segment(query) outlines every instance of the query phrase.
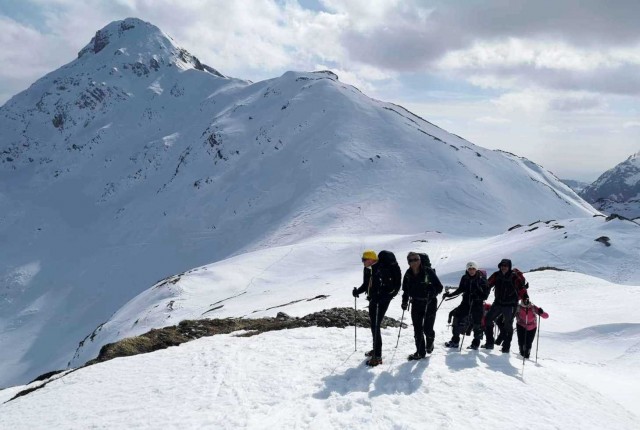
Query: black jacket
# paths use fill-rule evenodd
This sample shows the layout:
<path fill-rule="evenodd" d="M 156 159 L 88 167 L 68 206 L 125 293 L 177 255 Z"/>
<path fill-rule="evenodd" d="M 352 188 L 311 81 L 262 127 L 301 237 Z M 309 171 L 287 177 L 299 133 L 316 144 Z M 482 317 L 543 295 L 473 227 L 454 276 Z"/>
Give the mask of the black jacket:
<path fill-rule="evenodd" d="M 483 276 L 481 272 L 477 271 L 475 276 L 470 276 L 468 272 L 463 275 L 460 281 L 459 286 L 456 290 L 449 294 L 449 297 L 455 297 L 462 294 L 462 303 L 475 304 L 480 304 L 488 298 L 490 290 L 488 286 L 487 279 Z"/>
<path fill-rule="evenodd" d="M 410 296 L 414 300 L 432 300 L 443 291 L 443 287 L 434 270 L 430 268 L 423 268 L 416 276 L 410 268 L 405 273 L 402 284 L 403 295 L 402 298 L 403 303 L 407 303 Z"/>
<path fill-rule="evenodd" d="M 394 265 L 386 268 L 382 267 L 377 263 L 368 268 L 366 266 L 363 271 L 363 284 L 357 290 L 358 295 L 367 292 L 367 300 L 375 302 L 389 301 L 393 299 L 400 289 L 401 273 L 398 265 Z"/>
<path fill-rule="evenodd" d="M 494 304 L 503 305 L 516 305 L 519 299 L 525 294 L 526 290 L 525 285 L 526 281 L 522 273 L 516 270 L 509 270 L 505 275 L 500 271 L 495 272 L 488 278 L 488 285 L 495 288 L 494 293 L 495 295 Z"/>

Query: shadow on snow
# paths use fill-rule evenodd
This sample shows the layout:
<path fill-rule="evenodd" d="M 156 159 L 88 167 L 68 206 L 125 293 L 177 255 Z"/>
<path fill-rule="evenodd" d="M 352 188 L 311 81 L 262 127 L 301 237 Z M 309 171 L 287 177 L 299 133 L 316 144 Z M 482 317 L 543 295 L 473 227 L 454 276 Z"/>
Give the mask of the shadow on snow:
<path fill-rule="evenodd" d="M 422 384 L 422 375 L 429 365 L 429 358 L 421 360 L 404 363 L 397 367 L 395 372 L 385 371 L 376 376 L 370 367 L 360 366 L 348 369 L 341 374 L 332 374 L 323 378 L 324 387 L 312 396 L 317 399 L 328 399 L 332 393 L 343 395 L 353 392 L 369 392 L 369 397 L 375 397 L 386 394 L 411 394 L 417 391 Z M 369 390 L 373 382 L 373 391 Z"/>

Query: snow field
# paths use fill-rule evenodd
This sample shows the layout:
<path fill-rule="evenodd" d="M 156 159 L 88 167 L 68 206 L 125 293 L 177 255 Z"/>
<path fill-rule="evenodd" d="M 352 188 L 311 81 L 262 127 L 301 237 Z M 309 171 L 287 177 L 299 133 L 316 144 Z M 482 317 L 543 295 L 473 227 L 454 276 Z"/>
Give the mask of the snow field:
<path fill-rule="evenodd" d="M 604 326 L 639 327 L 640 318 L 631 312 L 638 300 L 639 287 L 615 285 L 586 275 L 562 272 L 529 273 L 531 299 L 551 315 L 543 321 L 538 365 L 528 360 L 522 374 L 522 362 L 516 354 L 504 355 L 497 350 L 456 352 L 442 346 L 451 335 L 445 324 L 448 312 L 460 301 L 444 302 L 436 320 L 436 347 L 431 357 L 414 363 L 405 360 L 414 350 L 411 326 L 403 331 L 396 351 L 397 329 L 383 330 L 383 365 L 372 369 L 365 366 L 363 353 L 371 347 L 371 334 L 367 329 L 358 328 L 358 351 L 354 352 L 354 328 L 336 329 L 308 328 L 271 332 L 249 338 L 232 335 L 212 336 L 153 353 L 109 361 L 74 372 L 29 395 L 0 406 L 1 428 L 252 428 L 349 428 L 412 429 L 421 427 L 451 429 L 473 427 L 504 429 L 538 428 L 543 429 L 601 428 L 636 429 L 640 419 L 631 403 L 640 393 L 639 385 L 627 383 L 637 377 L 639 330 L 596 330 Z M 399 314 L 399 299 L 392 302 L 389 314 Z M 620 300 L 603 302 L 603 297 L 613 294 Z M 608 353 L 597 354 L 602 348 L 618 346 Z M 587 297 L 577 303 L 574 296 Z M 518 350 L 515 338 L 511 350 Z"/>
<path fill-rule="evenodd" d="M 640 284 L 640 269 L 635 263 L 640 255 L 634 235 L 639 226 L 621 221 L 605 222 L 603 218 L 562 220 L 547 224 L 539 222 L 537 230 L 526 233 L 526 226 L 497 236 L 469 237 L 429 232 L 413 235 L 349 236 L 316 237 L 297 244 L 263 249 L 194 269 L 164 284 L 160 283 L 137 296 L 115 313 L 95 334 L 92 340 L 87 340 L 72 361 L 72 366 L 78 366 L 95 357 L 102 345 L 119 339 L 144 333 L 151 329 L 175 324 L 183 319 L 274 316 L 281 311 L 294 316 L 302 316 L 322 309 L 339 306 L 353 306 L 350 290 L 363 282 L 360 255 L 365 248 L 394 250 L 402 269 L 406 270 L 405 256 L 410 251 L 427 252 L 443 284 L 457 286 L 467 261 L 474 259 L 490 273 L 497 269 L 497 264 L 502 258 L 511 257 L 515 266 L 525 271 L 542 266 L 555 266 L 596 276 Z M 606 247 L 593 239 L 605 234 L 612 238 L 612 247 Z M 401 313 L 392 308 L 390 315 L 399 318 Z M 358 303 L 360 308 L 366 305 L 363 295 Z M 553 225 L 564 225 L 564 229 L 554 229 Z"/>

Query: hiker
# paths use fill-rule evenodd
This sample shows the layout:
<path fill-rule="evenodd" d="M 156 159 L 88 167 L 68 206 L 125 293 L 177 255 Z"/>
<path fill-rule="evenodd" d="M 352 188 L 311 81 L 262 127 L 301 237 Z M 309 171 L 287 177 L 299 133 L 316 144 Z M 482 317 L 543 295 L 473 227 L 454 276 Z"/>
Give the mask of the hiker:
<path fill-rule="evenodd" d="M 513 334 L 513 320 L 515 316 L 517 304 L 519 300 L 526 292 L 525 284 L 526 280 L 520 271 L 512 268 L 512 262 L 508 259 L 502 259 L 498 266 L 499 270 L 493 273 L 488 280 L 488 286 L 494 288 L 494 301 L 486 317 L 485 330 L 486 342 L 482 347 L 489 350 L 494 349 L 494 338 L 493 333 L 494 321 L 503 315 L 504 321 L 501 331 L 503 338 L 501 353 L 509 353 Z"/>
<path fill-rule="evenodd" d="M 435 272 L 430 266 L 428 255 L 410 252 L 407 257 L 409 268 L 405 273 L 402 284 L 403 293 L 401 306 L 403 310 L 407 310 L 411 299 L 411 316 L 414 329 L 414 337 L 417 351 L 408 357 L 409 360 L 417 360 L 425 357 L 427 353 L 432 353 L 434 346 L 435 333 L 433 329 L 437 308 L 437 295 L 442 292 L 443 287 Z"/>
<path fill-rule="evenodd" d="M 401 272 L 394 255 L 389 251 L 381 251 L 378 256 L 373 250 L 365 250 L 362 256 L 362 262 L 364 266 L 363 283 L 359 288 L 353 288 L 352 295 L 357 298 L 361 294 L 366 292 L 369 303 L 369 313 L 373 342 L 373 349 L 364 355 L 370 358 L 365 363 L 369 366 L 376 366 L 382 363 L 382 343 L 380 329 L 380 325 L 389 306 L 390 302 L 400 290 Z"/>
<path fill-rule="evenodd" d="M 503 341 L 504 335 L 502 329 L 504 322 L 504 317 L 505 316 L 501 315 L 494 321 L 495 325 L 494 326 L 497 331 L 497 336 L 494 343 L 496 345 L 501 345 Z M 486 316 L 488 312 L 491 308 L 491 303 L 487 303 L 485 302 L 483 306 L 483 315 L 481 324 L 483 332 L 484 332 L 486 324 Z M 488 291 L 489 289 L 488 285 L 487 287 Z"/>
<path fill-rule="evenodd" d="M 489 294 L 486 277 L 478 269 L 478 263 L 471 261 L 466 264 L 466 270 L 460 281 L 459 286 L 454 292 L 447 292 L 442 296 L 450 299 L 462 294 L 462 300 L 459 306 L 452 311 L 453 319 L 452 329 L 453 333 L 451 340 L 445 343 L 445 346 L 452 348 L 459 348 L 460 334 L 467 332 L 468 328 L 473 328 L 474 339 L 468 349 L 477 350 L 480 345 L 483 333 L 482 326 L 482 319 L 484 315 L 483 304 Z"/>
<path fill-rule="evenodd" d="M 529 358 L 530 353 L 533 341 L 535 337 L 537 329 L 537 320 L 536 316 L 538 315 L 545 319 L 550 316 L 540 308 L 531 303 L 527 294 L 525 293 L 521 302 L 518 306 L 516 321 L 517 335 L 520 355 L 525 358 Z"/>

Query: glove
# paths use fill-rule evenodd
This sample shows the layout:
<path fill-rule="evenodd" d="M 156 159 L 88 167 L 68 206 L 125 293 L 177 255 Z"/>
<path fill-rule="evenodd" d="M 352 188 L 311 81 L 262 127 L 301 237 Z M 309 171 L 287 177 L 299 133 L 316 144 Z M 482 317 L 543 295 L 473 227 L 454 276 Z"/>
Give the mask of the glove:
<path fill-rule="evenodd" d="M 401 305 L 402 310 L 405 310 L 406 311 L 408 307 L 408 303 L 406 302 L 402 302 Z"/>
<path fill-rule="evenodd" d="M 352 293 L 352 294 L 354 298 L 358 298 L 359 296 L 359 292 L 358 294 L 357 288 L 354 287 Z"/>
<path fill-rule="evenodd" d="M 527 293 L 525 292 L 523 296 L 522 295 L 522 300 L 525 301 L 525 300 L 529 300 L 529 297 Z"/>
<path fill-rule="evenodd" d="M 538 308 L 538 314 L 541 315 L 545 312 L 543 310 L 542 308 Z"/>

